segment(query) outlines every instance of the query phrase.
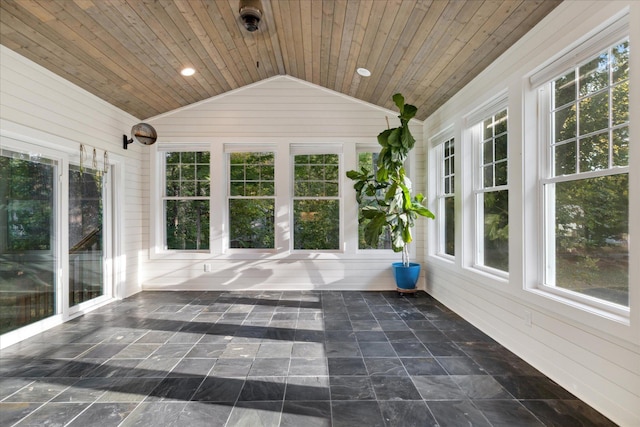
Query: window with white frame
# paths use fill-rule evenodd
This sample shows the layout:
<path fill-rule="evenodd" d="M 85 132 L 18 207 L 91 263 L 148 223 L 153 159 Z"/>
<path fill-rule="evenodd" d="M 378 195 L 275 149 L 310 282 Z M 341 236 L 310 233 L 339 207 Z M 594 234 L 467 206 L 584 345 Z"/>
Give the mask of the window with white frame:
<path fill-rule="evenodd" d="M 391 249 L 391 238 L 389 230 L 387 229 L 381 234 L 377 244 L 374 248 L 366 243 L 365 234 L 365 227 L 370 220 L 364 219 L 359 223 L 358 232 L 358 249 Z M 358 170 L 361 171 L 365 169 L 374 175 L 377 173 L 377 166 L 379 151 L 369 148 L 362 148 L 357 150 L 358 152 Z M 371 203 L 377 198 L 384 198 L 384 193 L 380 190 L 374 194 L 370 194 L 363 195 L 362 201 L 360 204 L 359 209 L 361 209 L 369 203 Z"/>
<path fill-rule="evenodd" d="M 341 202 L 340 183 L 342 178 L 340 172 L 340 153 L 315 153 L 311 150 L 297 150 L 293 146 L 293 205 L 293 250 L 340 250 L 340 206 Z"/>
<path fill-rule="evenodd" d="M 209 250 L 210 186 L 210 153 L 203 151 L 170 151 L 163 153 L 164 167 L 164 182 L 162 198 L 163 204 L 165 239 L 165 248 L 169 250 Z"/>
<path fill-rule="evenodd" d="M 509 249 L 508 168 L 508 116 L 506 107 L 487 116 L 472 129 L 475 134 L 477 159 L 475 176 L 476 210 L 476 247 L 475 264 L 507 272 L 509 265 Z"/>
<path fill-rule="evenodd" d="M 545 175 L 541 181 L 543 191 L 545 216 L 544 249 L 545 272 L 542 288 L 600 306 L 625 309 L 629 306 L 629 170 L 628 161 L 629 133 L 629 39 L 619 33 L 628 31 L 628 25 L 617 24 L 608 28 L 606 34 L 577 48 L 574 57 L 579 58 L 572 63 L 550 69 L 555 74 L 542 82 L 540 91 L 541 107 L 546 119 Z"/>
<path fill-rule="evenodd" d="M 227 154 L 229 179 L 228 179 L 229 248 L 262 249 L 275 249 L 275 228 L 274 224 L 275 210 L 275 157 L 274 152 L 232 152 Z"/>
<path fill-rule="evenodd" d="M 445 140 L 439 147 L 439 173 L 437 196 L 437 203 L 438 215 L 436 216 L 438 231 L 438 247 L 437 252 L 440 254 L 455 256 L 455 139 L 452 137 Z"/>

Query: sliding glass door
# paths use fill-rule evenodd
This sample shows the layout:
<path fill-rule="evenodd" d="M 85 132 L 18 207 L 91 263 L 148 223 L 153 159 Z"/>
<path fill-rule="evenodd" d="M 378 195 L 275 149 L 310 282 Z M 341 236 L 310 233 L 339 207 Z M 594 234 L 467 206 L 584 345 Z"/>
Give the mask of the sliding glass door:
<path fill-rule="evenodd" d="M 58 162 L 36 155 L 29 155 L 0 149 L 0 335 L 59 313 L 56 268 L 58 261 L 56 215 L 58 196 L 56 175 L 59 167 Z"/>
<path fill-rule="evenodd" d="M 112 212 L 109 166 L 97 165 L 82 168 L 73 163 L 74 155 L 42 150 L 49 155 L 38 154 L 38 147 L 16 141 L 3 140 L 0 150 L 0 336 L 12 342 L 48 327 L 112 297 L 111 250 L 113 243 L 111 228 Z"/>

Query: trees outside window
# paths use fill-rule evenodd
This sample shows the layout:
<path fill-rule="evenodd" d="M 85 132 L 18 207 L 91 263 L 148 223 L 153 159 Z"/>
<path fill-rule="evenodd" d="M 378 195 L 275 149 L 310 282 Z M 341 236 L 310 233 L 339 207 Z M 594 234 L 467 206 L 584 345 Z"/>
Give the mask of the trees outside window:
<path fill-rule="evenodd" d="M 550 136 L 548 151 L 548 177 L 544 182 L 547 217 L 546 271 L 545 284 L 554 287 L 628 307 L 629 200 L 628 154 L 629 140 L 629 41 L 625 40 L 611 46 L 574 68 L 567 70 L 548 84 Z"/>
<path fill-rule="evenodd" d="M 163 200 L 165 219 L 166 249 L 173 250 L 209 250 L 210 186 L 210 152 L 165 152 L 164 156 L 165 164 L 165 182 Z"/>
<path fill-rule="evenodd" d="M 296 154 L 293 156 L 294 162 L 293 185 L 293 248 L 297 250 L 340 250 L 340 156 L 336 154 Z"/>
<path fill-rule="evenodd" d="M 274 152 L 239 152 L 228 154 L 229 170 L 228 210 L 229 214 L 229 248 L 275 249 L 274 213 L 275 209 L 275 181 Z"/>

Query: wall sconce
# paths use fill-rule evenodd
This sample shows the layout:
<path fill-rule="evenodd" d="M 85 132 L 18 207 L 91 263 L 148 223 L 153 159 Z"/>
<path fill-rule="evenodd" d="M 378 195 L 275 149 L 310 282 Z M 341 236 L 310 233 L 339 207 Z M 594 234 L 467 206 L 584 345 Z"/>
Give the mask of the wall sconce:
<path fill-rule="evenodd" d="M 134 142 L 134 140 L 144 145 L 151 145 L 155 143 L 157 139 L 157 133 L 155 129 L 150 125 L 146 123 L 140 123 L 133 126 L 131 130 L 131 139 L 128 139 L 127 135 L 123 135 L 123 147 L 125 150 L 128 149 L 128 144 Z"/>

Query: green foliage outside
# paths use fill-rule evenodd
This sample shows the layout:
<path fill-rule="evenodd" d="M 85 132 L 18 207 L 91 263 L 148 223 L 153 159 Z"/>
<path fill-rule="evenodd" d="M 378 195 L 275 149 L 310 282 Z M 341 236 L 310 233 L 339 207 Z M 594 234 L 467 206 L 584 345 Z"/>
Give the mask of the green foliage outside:
<path fill-rule="evenodd" d="M 555 285 L 628 306 L 628 248 L 629 190 L 628 173 L 616 173 L 615 167 L 628 166 L 629 83 L 628 76 L 629 44 L 624 42 L 555 81 L 553 86 L 554 120 L 554 176 L 576 176 L 573 180 L 558 182 L 550 187 L 555 198 L 556 264 Z M 612 174 L 584 178 L 577 174 L 611 169 Z"/>

